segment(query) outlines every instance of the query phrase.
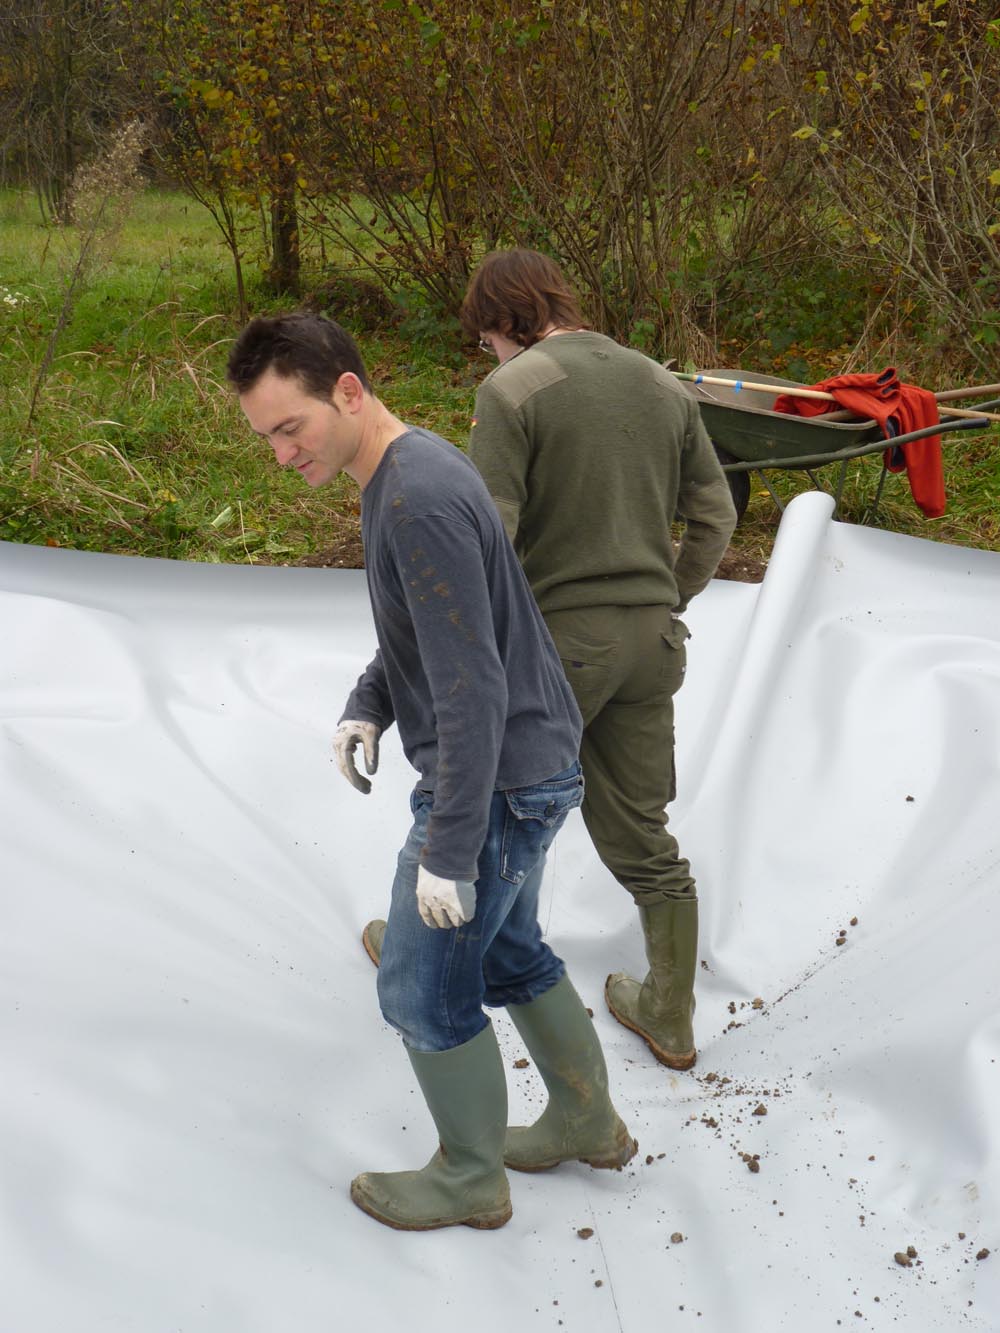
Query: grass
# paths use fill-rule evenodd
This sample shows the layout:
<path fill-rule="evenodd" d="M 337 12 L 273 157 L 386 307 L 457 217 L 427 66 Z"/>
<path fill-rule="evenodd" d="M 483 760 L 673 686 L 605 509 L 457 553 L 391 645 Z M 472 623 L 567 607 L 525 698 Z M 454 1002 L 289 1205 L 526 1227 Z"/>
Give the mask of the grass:
<path fill-rule="evenodd" d="M 83 293 L 62 336 L 30 430 L 26 428 L 31 386 L 63 297 L 63 254 L 71 249 L 72 237 L 43 229 L 24 194 L 0 192 L 0 285 L 18 304 L 0 303 L 0 538 L 125 554 L 211 561 L 296 559 L 316 552 L 337 533 L 340 515 L 354 508 L 349 483 L 317 494 L 275 466 L 269 450 L 253 437 L 224 381 L 225 354 L 237 329 L 235 292 L 227 256 L 208 217 L 177 194 L 144 193 L 112 257 Z M 386 336 L 365 336 L 363 349 L 380 392 L 394 410 L 453 437 L 467 433 L 474 379 L 442 366 L 429 345 Z"/>
<path fill-rule="evenodd" d="M 142 193 L 106 264 L 88 279 L 62 328 L 31 426 L 26 426 L 32 389 L 48 341 L 61 316 L 74 231 L 43 228 L 29 194 L 3 190 L 0 200 L 0 539 L 136 555 L 205 561 L 314 562 L 356 529 L 357 501 L 351 482 L 314 492 L 275 466 L 269 450 L 251 435 L 224 381 L 225 354 L 237 329 L 235 292 L 229 258 L 210 219 L 197 205 L 174 193 Z M 363 281 L 343 275 L 315 285 L 333 300 L 332 313 L 355 330 L 378 393 L 397 415 L 466 444 L 476 385 L 491 363 L 481 354 L 462 349 L 453 325 L 404 295 L 395 304 L 374 302 Z M 949 513 L 931 524 L 911 504 L 904 478 L 889 479 L 879 524 L 935 539 L 995 549 L 1000 545 L 1000 454 L 993 434 L 944 438 Z M 765 560 L 779 519 L 772 501 L 755 482 L 750 507 L 733 543 L 738 551 Z M 879 464 L 870 458 L 853 464 L 841 513 L 857 521 L 876 485 Z M 785 498 L 811 484 L 798 474 L 776 473 L 771 481 Z M 755 366 L 738 331 L 723 351 L 733 365 Z M 814 376 L 831 373 L 830 353 L 815 346 Z M 273 311 L 280 304 L 250 286 L 254 308 Z M 780 354 L 766 368 L 782 374 Z M 802 347 L 793 342 L 790 354 L 802 358 Z"/>

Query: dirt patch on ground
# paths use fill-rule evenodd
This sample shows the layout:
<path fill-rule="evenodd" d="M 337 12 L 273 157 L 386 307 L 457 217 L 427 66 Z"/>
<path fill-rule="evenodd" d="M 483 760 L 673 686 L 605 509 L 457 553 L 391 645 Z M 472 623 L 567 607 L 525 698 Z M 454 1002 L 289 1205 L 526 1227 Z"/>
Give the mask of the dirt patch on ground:
<path fill-rule="evenodd" d="M 298 559 L 295 564 L 303 567 L 358 569 L 364 568 L 364 558 L 359 521 L 356 517 L 336 516 L 334 520 L 333 542 L 320 550 Z"/>
<path fill-rule="evenodd" d="M 759 582 L 763 580 L 767 565 L 766 559 L 754 553 L 730 549 L 724 555 L 715 575 L 718 578 L 732 581 Z"/>

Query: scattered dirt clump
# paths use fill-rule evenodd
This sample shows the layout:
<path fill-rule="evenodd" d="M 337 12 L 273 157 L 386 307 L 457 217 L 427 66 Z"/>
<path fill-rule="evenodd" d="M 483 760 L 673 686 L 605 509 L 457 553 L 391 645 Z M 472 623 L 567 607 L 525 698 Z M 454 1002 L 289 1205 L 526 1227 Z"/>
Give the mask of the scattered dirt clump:
<path fill-rule="evenodd" d="M 332 543 L 319 551 L 299 558 L 295 563 L 300 567 L 358 569 L 364 568 L 364 559 L 359 520 L 352 515 L 331 515 L 331 524 L 334 530 Z"/>
<path fill-rule="evenodd" d="M 750 552 L 742 552 L 731 549 L 725 553 L 715 573 L 716 578 L 732 581 L 761 582 L 766 572 L 767 560 Z"/>

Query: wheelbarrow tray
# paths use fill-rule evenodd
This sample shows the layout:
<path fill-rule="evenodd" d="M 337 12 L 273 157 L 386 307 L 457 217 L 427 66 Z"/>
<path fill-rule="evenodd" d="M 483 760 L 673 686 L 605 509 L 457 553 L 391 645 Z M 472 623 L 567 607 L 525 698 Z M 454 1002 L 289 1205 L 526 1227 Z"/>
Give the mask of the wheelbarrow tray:
<path fill-rule="evenodd" d="M 774 402 L 784 388 L 802 388 L 799 382 L 767 375 L 730 369 L 710 369 L 703 372 L 704 376 L 775 385 L 775 395 L 711 384 L 684 383 L 698 403 L 702 420 L 713 442 L 737 460 L 748 463 L 769 461 L 780 466 L 780 460 L 829 454 L 832 462 L 844 451 L 883 438 L 876 420 L 830 421 L 820 417 L 806 417 L 773 411 Z M 831 412 L 838 412 L 836 404 L 831 404 Z"/>

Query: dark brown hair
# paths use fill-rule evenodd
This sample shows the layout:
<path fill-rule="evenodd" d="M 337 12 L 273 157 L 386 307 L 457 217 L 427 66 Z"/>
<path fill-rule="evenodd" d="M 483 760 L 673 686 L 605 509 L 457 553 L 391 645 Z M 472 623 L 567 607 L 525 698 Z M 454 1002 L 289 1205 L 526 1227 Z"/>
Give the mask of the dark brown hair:
<path fill-rule="evenodd" d="M 351 335 L 338 324 L 323 316 L 305 313 L 294 313 L 280 316 L 255 318 L 241 332 L 229 355 L 226 377 L 240 395 L 249 391 L 270 368 L 285 378 L 298 378 L 307 394 L 328 401 L 339 378 L 346 372 L 354 372 L 367 392 L 370 386 L 360 353 Z"/>
<path fill-rule="evenodd" d="M 461 308 L 460 316 L 463 327 L 470 336 L 478 337 L 480 333 L 497 332 L 527 348 L 538 342 L 547 326 L 576 329 L 584 323 L 574 294 L 556 263 L 545 255 L 533 250 L 515 248 L 490 253 L 484 259 L 472 277 Z"/>

